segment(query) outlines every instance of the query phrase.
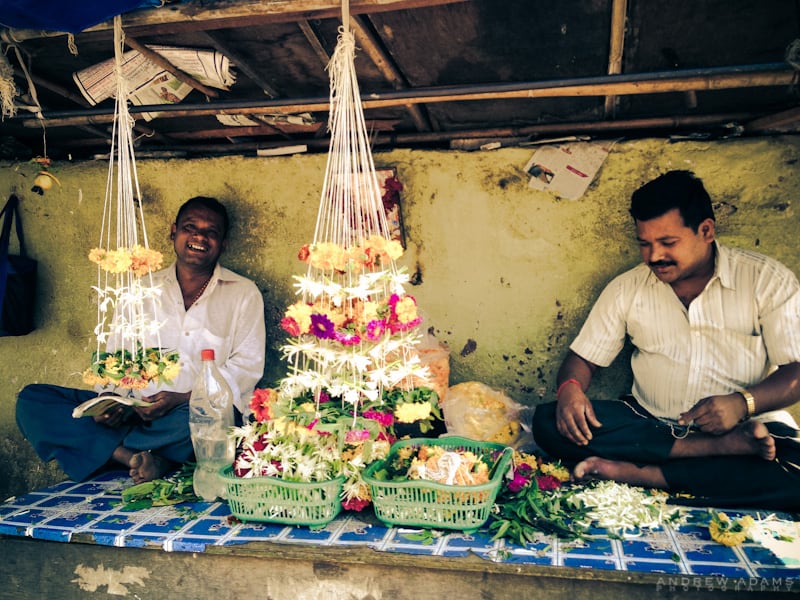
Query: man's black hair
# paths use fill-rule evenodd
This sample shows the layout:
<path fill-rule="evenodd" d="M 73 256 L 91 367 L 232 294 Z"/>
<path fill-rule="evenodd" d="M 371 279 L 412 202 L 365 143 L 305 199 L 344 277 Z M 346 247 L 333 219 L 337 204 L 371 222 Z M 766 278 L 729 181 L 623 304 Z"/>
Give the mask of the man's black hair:
<path fill-rule="evenodd" d="M 715 220 L 710 198 L 701 180 L 690 171 L 682 170 L 673 170 L 660 176 L 641 187 L 632 194 L 630 212 L 633 218 L 638 221 L 647 221 L 661 216 L 673 209 L 678 209 L 685 225 L 697 233 L 700 223 L 709 218 Z"/>
<path fill-rule="evenodd" d="M 196 207 L 200 207 L 205 208 L 217 214 L 222 218 L 223 232 L 223 239 L 227 238 L 229 227 L 229 219 L 227 209 L 221 202 L 214 198 L 202 196 L 197 196 L 189 199 L 180 207 L 175 220 L 176 226 L 185 212 L 190 209 Z"/>

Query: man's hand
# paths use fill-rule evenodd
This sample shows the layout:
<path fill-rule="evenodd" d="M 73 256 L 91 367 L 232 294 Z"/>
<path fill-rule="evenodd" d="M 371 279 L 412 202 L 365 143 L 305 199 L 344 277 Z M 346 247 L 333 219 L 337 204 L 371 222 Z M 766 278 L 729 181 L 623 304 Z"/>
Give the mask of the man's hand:
<path fill-rule="evenodd" d="M 99 423 L 111 428 L 117 428 L 123 424 L 131 413 L 131 408 L 120 404 L 118 404 L 111 407 L 102 414 L 93 416 L 95 423 Z"/>
<path fill-rule="evenodd" d="M 563 387 L 558 397 L 556 414 L 557 428 L 560 434 L 577 445 L 585 446 L 592 438 L 590 426 L 598 428 L 602 426 L 596 417 L 591 402 L 578 384 L 571 383 Z"/>
<path fill-rule="evenodd" d="M 701 399 L 688 411 L 680 415 L 679 425 L 688 425 L 692 424 L 704 432 L 716 435 L 721 435 L 734 429 L 741 420 L 747 413 L 747 408 L 743 398 L 737 391 L 731 394 L 712 396 Z"/>
<path fill-rule="evenodd" d="M 145 401 L 150 402 L 150 405 L 146 407 L 136 407 L 134 409 L 141 419 L 147 422 L 152 421 L 162 416 L 180 404 L 188 402 L 190 397 L 190 392 L 182 393 L 166 391 L 160 391 L 151 396 L 143 397 Z"/>

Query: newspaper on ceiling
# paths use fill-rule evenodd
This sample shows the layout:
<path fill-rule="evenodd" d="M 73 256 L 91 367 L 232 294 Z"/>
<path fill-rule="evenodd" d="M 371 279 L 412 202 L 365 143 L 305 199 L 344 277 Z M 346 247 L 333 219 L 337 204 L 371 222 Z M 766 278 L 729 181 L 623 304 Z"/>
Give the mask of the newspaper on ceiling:
<path fill-rule="evenodd" d="M 150 61 L 137 51 L 133 50 L 123 54 L 122 74 L 128 81 L 130 92 L 129 98 L 132 104 L 139 106 L 145 105 L 172 104 L 181 102 L 194 88 L 182 82 L 166 70 Z M 206 86 L 226 90 L 235 82 L 235 77 L 231 70 L 229 59 L 224 55 L 215 51 L 152 45 L 146 46 L 162 56 L 173 65 Z M 73 78 L 82 95 L 93 106 L 114 95 L 116 86 L 113 58 L 73 73 Z M 148 121 L 156 117 L 159 113 L 142 113 L 143 118 Z"/>

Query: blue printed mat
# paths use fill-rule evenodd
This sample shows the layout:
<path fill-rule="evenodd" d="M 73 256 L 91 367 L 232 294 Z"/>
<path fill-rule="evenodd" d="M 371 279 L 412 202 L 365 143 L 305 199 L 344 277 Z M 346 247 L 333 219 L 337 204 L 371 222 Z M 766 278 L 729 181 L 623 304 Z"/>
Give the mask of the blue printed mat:
<path fill-rule="evenodd" d="M 325 527 L 315 530 L 307 527 L 241 522 L 231 516 L 227 504 L 201 502 L 126 511 L 121 502 L 121 491 L 132 483 L 124 473 L 105 473 L 88 483 L 66 481 L 52 487 L 10 499 L 0 505 L 0 534 L 68 543 L 73 540 L 117 547 L 153 547 L 169 552 L 204 552 L 207 547 L 240 545 L 255 541 L 289 543 L 319 546 L 365 546 L 378 551 L 449 557 L 476 555 L 493 562 L 573 567 L 671 575 L 688 575 L 777 582 L 782 591 L 800 591 L 800 521 L 793 515 L 775 514 L 755 541 L 730 548 L 712 541 L 706 527 L 691 525 L 666 526 L 619 540 L 600 533 L 588 540 L 570 542 L 543 535 L 525 548 L 502 540 L 494 541 L 484 532 L 470 534 L 387 527 L 378 521 L 370 509 L 360 513 L 343 513 Z M 768 515 L 752 512 L 753 517 L 763 519 Z"/>

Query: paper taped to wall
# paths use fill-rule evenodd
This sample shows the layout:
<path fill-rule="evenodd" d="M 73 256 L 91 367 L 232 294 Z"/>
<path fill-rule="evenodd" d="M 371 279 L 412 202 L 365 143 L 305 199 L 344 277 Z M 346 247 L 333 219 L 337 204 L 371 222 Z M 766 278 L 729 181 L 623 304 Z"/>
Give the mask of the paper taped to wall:
<path fill-rule="evenodd" d="M 537 149 L 526 165 L 525 170 L 531 177 L 528 187 L 539 190 L 551 192 L 562 198 L 573 200 L 580 198 L 594 179 L 616 140 L 609 141 L 583 142 L 546 146 Z"/>

